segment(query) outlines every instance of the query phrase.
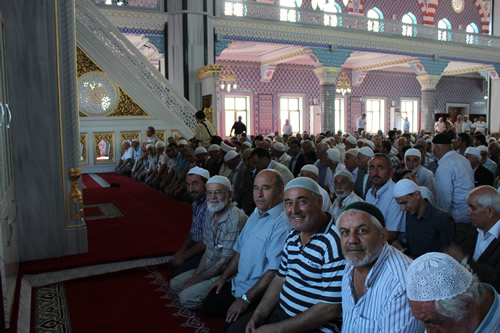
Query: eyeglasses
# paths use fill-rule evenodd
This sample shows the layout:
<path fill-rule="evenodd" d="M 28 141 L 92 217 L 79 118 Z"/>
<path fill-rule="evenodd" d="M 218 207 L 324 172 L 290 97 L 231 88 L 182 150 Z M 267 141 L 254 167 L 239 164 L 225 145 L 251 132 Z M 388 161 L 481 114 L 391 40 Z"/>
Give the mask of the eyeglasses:
<path fill-rule="evenodd" d="M 222 195 L 222 194 L 227 192 L 227 190 L 216 190 L 214 191 L 206 191 L 206 195 L 208 196 L 212 196 L 213 195 L 218 196 Z"/>

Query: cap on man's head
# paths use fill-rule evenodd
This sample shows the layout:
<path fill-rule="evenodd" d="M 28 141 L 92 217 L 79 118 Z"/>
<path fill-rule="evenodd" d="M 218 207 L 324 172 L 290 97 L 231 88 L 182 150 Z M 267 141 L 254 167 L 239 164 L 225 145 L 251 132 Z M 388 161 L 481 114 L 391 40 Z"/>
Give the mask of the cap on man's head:
<path fill-rule="evenodd" d="M 277 142 L 273 144 L 273 147 L 276 151 L 281 152 L 285 152 L 286 149 L 283 143 L 279 142 Z"/>
<path fill-rule="evenodd" d="M 161 148 L 165 148 L 166 146 L 166 144 L 162 141 L 157 141 L 155 144 L 155 148 L 159 149 Z"/>
<path fill-rule="evenodd" d="M 237 152 L 233 150 L 232 150 L 228 152 L 227 152 L 224 157 L 224 161 L 227 162 L 237 157 L 238 156 L 239 156 Z"/>
<path fill-rule="evenodd" d="M 348 149 L 345 153 L 345 154 L 349 154 L 355 157 L 357 157 L 357 155 L 359 151 L 359 149 L 355 148 L 350 148 L 352 149 Z"/>
<path fill-rule="evenodd" d="M 209 171 L 203 168 L 201 168 L 197 166 L 195 166 L 188 171 L 188 175 L 196 174 L 208 180 L 210 177 Z"/>
<path fill-rule="evenodd" d="M 364 155 L 369 157 L 373 157 L 375 155 L 372 149 L 368 147 L 364 146 L 366 147 L 362 147 L 359 149 L 359 153 L 363 154 Z"/>
<path fill-rule="evenodd" d="M 311 179 L 307 177 L 298 177 L 294 179 L 293 179 L 287 183 L 284 190 L 285 192 L 291 189 L 296 188 L 303 188 L 308 190 L 318 195 L 320 195 L 319 185 L 314 181 Z"/>
<path fill-rule="evenodd" d="M 351 144 L 357 144 L 357 140 L 354 136 L 350 135 L 345 139 L 345 140 Z"/>
<path fill-rule="evenodd" d="M 384 216 L 380 210 L 375 206 L 369 203 L 363 201 L 359 201 L 350 204 L 343 209 L 341 213 L 351 210 L 359 210 L 369 214 L 377 219 L 384 228 L 385 226 L 385 220 Z"/>
<path fill-rule="evenodd" d="M 216 176 L 212 176 L 207 182 L 206 185 L 214 183 L 220 184 L 224 186 L 229 190 L 231 190 L 231 183 L 227 177 L 223 176 L 215 175 Z"/>
<path fill-rule="evenodd" d="M 188 142 L 186 140 L 182 139 L 178 141 L 177 144 L 178 145 L 188 145 Z"/>
<path fill-rule="evenodd" d="M 252 147 L 252 144 L 245 140 L 242 144 L 243 145 L 244 145 L 250 148 Z"/>
<path fill-rule="evenodd" d="M 414 148 L 409 148 L 405 153 L 404 157 L 406 158 L 408 156 L 416 156 L 420 158 L 421 158 L 421 153 L 418 149 Z"/>
<path fill-rule="evenodd" d="M 352 173 L 347 170 L 348 169 L 344 169 L 339 171 L 335 174 L 334 178 L 338 176 L 343 176 L 348 178 L 350 182 L 353 182 L 353 177 Z"/>
<path fill-rule="evenodd" d="M 199 147 L 195 149 L 194 154 L 197 155 L 207 153 L 209 152 L 205 149 L 207 148 L 201 147 Z"/>
<path fill-rule="evenodd" d="M 394 185 L 393 192 L 393 196 L 394 198 L 398 198 L 406 195 L 411 194 L 417 191 L 421 191 L 418 185 L 412 181 L 408 179 L 401 179 Z"/>
<path fill-rule="evenodd" d="M 475 147 L 480 150 L 478 151 L 483 151 L 488 152 L 489 150 L 487 149 L 489 148 L 483 145 Z"/>
<path fill-rule="evenodd" d="M 374 150 L 375 150 L 375 145 L 372 141 L 368 140 L 366 140 L 366 144 L 368 144 L 371 149 Z"/>
<path fill-rule="evenodd" d="M 229 145 L 224 142 L 221 142 L 220 149 L 225 152 L 227 153 L 228 152 L 232 150 L 236 150 L 236 148 Z"/>
<path fill-rule="evenodd" d="M 131 140 L 133 141 L 131 142 L 137 142 L 138 144 L 139 140 L 136 138 L 135 138 Z"/>
<path fill-rule="evenodd" d="M 328 159 L 336 163 L 339 163 L 340 161 L 340 151 L 336 148 L 329 148 L 327 151 L 327 153 Z"/>
<path fill-rule="evenodd" d="M 467 147 L 464 153 L 464 155 L 468 154 L 476 156 L 479 159 L 481 159 L 480 149 L 473 147 Z"/>
<path fill-rule="evenodd" d="M 313 173 L 318 176 L 319 176 L 319 169 L 315 166 L 311 164 L 307 164 L 303 166 L 300 171 L 308 171 Z"/>
<path fill-rule="evenodd" d="M 213 144 L 208 147 L 208 152 L 215 151 L 220 151 L 220 146 L 216 144 Z"/>
<path fill-rule="evenodd" d="M 471 286 L 473 279 L 472 273 L 470 272 L 456 260 L 447 254 L 435 252 L 429 252 L 419 257 L 412 262 L 408 268 L 406 276 L 406 293 L 409 300 L 416 301 L 434 301 L 448 299 L 464 293 Z"/>
<path fill-rule="evenodd" d="M 438 134 L 432 139 L 432 143 L 435 144 L 440 144 L 451 145 L 452 143 L 451 139 L 447 134 L 441 133 L 439 134 Z"/>

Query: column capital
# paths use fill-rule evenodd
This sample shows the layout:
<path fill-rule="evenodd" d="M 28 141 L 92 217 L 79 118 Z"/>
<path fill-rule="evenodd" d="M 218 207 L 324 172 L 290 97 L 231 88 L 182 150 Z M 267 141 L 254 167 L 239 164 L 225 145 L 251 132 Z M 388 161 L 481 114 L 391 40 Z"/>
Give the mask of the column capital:
<path fill-rule="evenodd" d="M 336 84 L 337 77 L 339 76 L 343 68 L 339 67 L 327 67 L 321 66 L 316 68 L 315 67 L 314 71 L 319 80 L 321 85 L 324 84 Z"/>
<path fill-rule="evenodd" d="M 221 70 L 221 65 L 215 64 L 209 64 L 205 66 L 198 69 L 197 74 L 199 79 L 202 80 L 210 78 L 215 78 L 220 74 Z"/>
<path fill-rule="evenodd" d="M 416 77 L 418 81 L 420 84 L 422 90 L 435 90 L 438 83 L 441 77 L 440 75 L 431 75 L 425 74 L 427 75 L 419 75 Z"/>

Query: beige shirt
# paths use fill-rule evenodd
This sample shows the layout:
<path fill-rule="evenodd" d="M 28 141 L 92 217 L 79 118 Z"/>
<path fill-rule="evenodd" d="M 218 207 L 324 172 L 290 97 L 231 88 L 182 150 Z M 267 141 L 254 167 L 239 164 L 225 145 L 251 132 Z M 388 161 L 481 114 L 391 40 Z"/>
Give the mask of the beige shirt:
<path fill-rule="evenodd" d="M 195 138 L 199 141 L 199 145 L 202 147 L 207 148 L 210 146 L 211 137 L 217 135 L 217 131 L 214 126 L 214 125 L 209 122 L 209 121 L 205 119 L 196 125 L 195 132 Z"/>

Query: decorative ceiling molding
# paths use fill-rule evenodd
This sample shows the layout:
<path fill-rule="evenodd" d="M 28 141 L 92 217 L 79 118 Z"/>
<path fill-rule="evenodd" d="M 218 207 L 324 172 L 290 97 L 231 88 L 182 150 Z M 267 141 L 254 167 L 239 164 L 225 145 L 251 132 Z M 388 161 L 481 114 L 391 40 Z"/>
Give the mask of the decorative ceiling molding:
<path fill-rule="evenodd" d="M 481 74 L 480 72 L 485 70 L 489 68 L 491 68 L 491 66 L 481 65 L 475 65 L 477 66 L 472 66 L 459 68 L 451 70 L 447 70 L 443 71 L 442 75 L 449 75 L 464 74 L 477 72 Z"/>
<path fill-rule="evenodd" d="M 311 49 L 307 48 L 301 48 L 303 49 L 296 50 L 289 52 L 279 52 L 273 53 L 268 56 L 264 57 L 261 61 L 262 66 L 270 64 L 278 64 L 291 61 L 298 58 L 303 58 L 304 56 L 308 56 L 312 53 Z"/>
<path fill-rule="evenodd" d="M 396 65 L 407 64 L 412 61 L 416 59 L 413 57 L 408 56 L 410 57 L 406 57 L 399 59 L 394 59 L 394 60 L 375 63 L 371 63 L 367 65 L 359 66 L 352 69 L 353 72 L 372 70 L 378 70 Z"/>
<path fill-rule="evenodd" d="M 120 28 L 135 29 L 144 29 L 160 31 L 164 31 L 165 26 L 168 20 L 168 14 L 164 13 L 149 13 L 136 11 L 122 10 L 108 9 L 104 9 L 100 8 L 101 10 L 114 25 Z"/>
<path fill-rule="evenodd" d="M 423 56 L 432 57 L 436 55 L 443 58 L 467 61 L 494 63 L 500 64 L 500 51 L 496 48 L 481 48 L 453 43 L 404 37 L 388 36 L 361 31 L 346 31 L 346 29 L 326 29 L 310 28 L 295 24 L 276 24 L 251 21 L 227 19 L 214 19 L 214 26 L 215 32 L 221 39 L 232 40 L 276 43 L 317 47 L 330 48 L 332 44 L 338 49 L 374 51 L 379 52 L 412 56 Z"/>

